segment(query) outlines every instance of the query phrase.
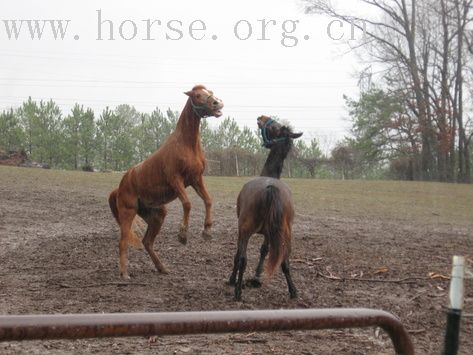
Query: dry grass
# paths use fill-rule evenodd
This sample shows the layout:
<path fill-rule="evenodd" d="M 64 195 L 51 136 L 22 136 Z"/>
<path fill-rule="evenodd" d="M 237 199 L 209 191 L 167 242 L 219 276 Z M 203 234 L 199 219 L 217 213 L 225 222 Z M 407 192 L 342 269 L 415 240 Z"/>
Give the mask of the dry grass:
<path fill-rule="evenodd" d="M 295 199 L 296 209 L 299 214 L 307 214 L 340 215 L 354 217 L 369 217 L 385 219 L 408 220 L 423 224 L 448 223 L 464 225 L 473 224 L 473 185 L 420 182 L 388 181 L 336 180 L 286 179 L 284 180 L 291 188 Z M 224 198 L 229 195 L 237 196 L 241 186 L 250 178 L 222 177 L 207 177 L 206 181 L 214 197 Z"/>
<path fill-rule="evenodd" d="M 473 225 L 473 186 L 469 185 L 438 183 L 389 181 L 334 180 L 284 179 L 292 189 L 298 214 L 311 215 L 318 214 L 338 216 L 367 217 L 412 221 L 421 224 L 436 224 L 449 223 L 461 225 Z M 53 187 L 58 190 L 77 191 L 92 190 L 105 197 L 119 183 L 122 173 L 89 173 L 73 171 L 46 170 L 0 166 L 0 181 L 14 180 L 20 190 L 24 186 L 37 185 L 39 190 L 42 186 Z M 224 177 L 206 177 L 206 183 L 215 201 L 236 201 L 236 197 L 243 184 L 251 178 Z M 190 192 L 194 199 L 196 194 Z"/>
<path fill-rule="evenodd" d="M 299 211 L 307 210 L 311 213 L 323 212 L 350 216 L 371 217 L 385 219 L 409 220 L 422 224 L 449 223 L 462 225 L 473 224 L 473 186 L 469 185 L 422 182 L 386 181 L 363 181 L 359 180 L 345 181 L 315 180 L 289 180 Z"/>

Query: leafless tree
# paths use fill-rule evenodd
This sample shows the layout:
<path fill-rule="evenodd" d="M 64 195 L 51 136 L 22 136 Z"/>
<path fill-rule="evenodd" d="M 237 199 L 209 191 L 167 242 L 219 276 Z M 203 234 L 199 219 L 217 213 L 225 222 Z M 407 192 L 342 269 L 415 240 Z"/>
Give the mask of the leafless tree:
<path fill-rule="evenodd" d="M 470 66 L 473 55 L 473 33 L 467 29 L 471 20 L 472 0 L 357 0 L 358 5 L 365 6 L 371 10 L 362 15 L 355 15 L 352 11 L 337 8 L 331 0 L 304 0 L 306 12 L 327 15 L 346 22 L 364 31 L 366 36 L 355 44 L 349 43 L 351 49 L 361 51 L 367 54 L 370 62 L 384 68 L 382 75 L 386 88 L 405 98 L 405 103 L 411 122 L 411 127 L 417 127 L 417 133 L 420 138 L 420 166 L 423 179 L 437 179 L 441 181 L 451 181 L 456 178 L 460 181 L 469 181 L 471 176 L 470 165 L 471 153 L 469 147 L 472 137 L 469 120 L 465 123 L 465 104 L 472 95 L 466 95 L 464 74 L 473 75 L 473 71 Z"/>

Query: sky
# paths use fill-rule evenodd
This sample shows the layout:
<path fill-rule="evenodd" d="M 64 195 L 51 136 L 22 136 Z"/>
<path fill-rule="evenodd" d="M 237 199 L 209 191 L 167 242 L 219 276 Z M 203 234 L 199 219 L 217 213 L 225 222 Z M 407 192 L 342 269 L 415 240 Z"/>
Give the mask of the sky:
<path fill-rule="evenodd" d="M 135 1 L 31 1 L 2 2 L 0 6 L 0 108 L 17 107 L 29 96 L 37 100 L 53 99 L 67 115 L 75 102 L 94 109 L 97 115 L 107 106 L 113 107 L 122 103 L 133 105 L 141 112 L 150 112 L 156 107 L 181 111 L 187 98 L 183 93 L 196 84 L 204 84 L 225 102 L 224 117 L 231 116 L 241 125 L 256 129 L 256 118 L 263 114 L 287 120 L 299 131 L 303 132 L 306 140 L 316 137 L 328 148 L 348 133 L 350 124 L 342 95 L 356 97 L 358 93 L 356 72 L 363 66 L 354 54 L 348 51 L 344 41 L 351 36 L 349 24 L 332 23 L 329 37 L 328 28 L 333 19 L 314 15 L 305 15 L 300 0 L 245 0 L 232 2 L 211 0 Z M 42 20 L 68 20 L 64 38 L 54 39 L 50 24 Z M 41 26 L 45 23 L 42 39 L 32 39 L 27 20 L 37 20 Z M 17 39 L 12 31 L 13 19 L 17 25 L 22 24 Z M 222 119 L 210 118 L 209 123 L 215 127 Z"/>

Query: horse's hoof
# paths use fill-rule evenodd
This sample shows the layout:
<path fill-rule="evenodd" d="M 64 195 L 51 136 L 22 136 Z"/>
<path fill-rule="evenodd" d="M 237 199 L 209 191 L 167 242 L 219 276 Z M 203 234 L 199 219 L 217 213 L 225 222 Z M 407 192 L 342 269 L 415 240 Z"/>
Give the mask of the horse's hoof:
<path fill-rule="evenodd" d="M 130 280 L 131 279 L 130 275 L 126 272 L 122 272 L 121 275 L 122 279 L 126 280 Z"/>
<path fill-rule="evenodd" d="M 164 274 L 169 274 L 169 270 L 165 267 L 164 266 L 162 267 L 158 269 L 157 269 L 159 273 Z"/>
<path fill-rule="evenodd" d="M 209 231 L 204 229 L 205 230 L 203 230 L 201 235 L 204 240 L 208 240 L 207 241 L 212 239 L 212 236 Z"/>
<path fill-rule="evenodd" d="M 187 243 L 188 236 L 188 232 L 182 231 L 180 232 L 179 232 L 178 236 L 178 240 L 181 244 L 186 245 Z"/>
<path fill-rule="evenodd" d="M 297 290 L 296 292 L 295 290 L 292 292 L 290 292 L 290 299 L 296 299 L 298 296 Z"/>
<path fill-rule="evenodd" d="M 262 284 L 260 280 L 256 278 L 251 278 L 253 279 L 249 279 L 246 281 L 246 285 L 251 288 L 259 288 L 263 285 Z"/>
<path fill-rule="evenodd" d="M 236 282 L 235 280 L 229 280 L 224 283 L 228 286 L 235 286 Z"/>

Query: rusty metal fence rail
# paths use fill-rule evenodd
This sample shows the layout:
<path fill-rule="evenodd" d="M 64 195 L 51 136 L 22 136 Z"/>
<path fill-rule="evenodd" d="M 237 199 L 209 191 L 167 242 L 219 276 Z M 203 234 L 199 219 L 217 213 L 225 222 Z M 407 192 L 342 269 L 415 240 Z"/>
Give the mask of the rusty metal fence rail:
<path fill-rule="evenodd" d="M 378 326 L 385 330 L 391 338 L 396 354 L 413 355 L 414 349 L 411 341 L 405 329 L 396 317 L 386 311 L 367 309 L 306 309 L 302 310 L 228 311 L 192 312 L 144 313 L 100 314 L 29 315 L 11 316 L 0 316 L 0 341 L 10 341 L 42 339 L 71 339 L 99 337 L 170 335 L 199 334 L 266 331 L 309 330 L 344 328 L 361 328 Z"/>

